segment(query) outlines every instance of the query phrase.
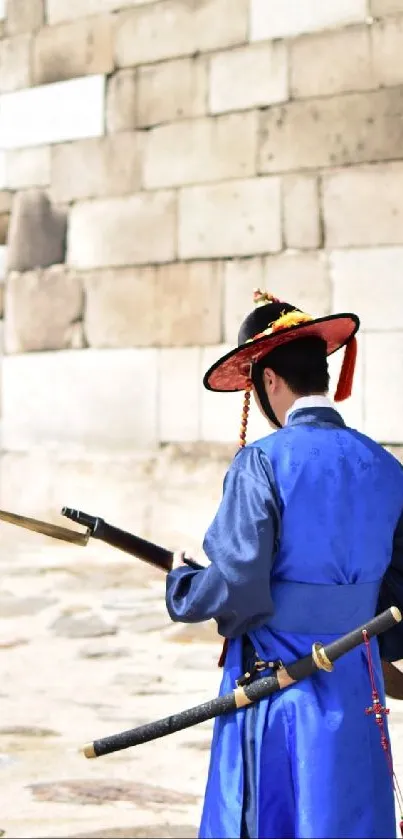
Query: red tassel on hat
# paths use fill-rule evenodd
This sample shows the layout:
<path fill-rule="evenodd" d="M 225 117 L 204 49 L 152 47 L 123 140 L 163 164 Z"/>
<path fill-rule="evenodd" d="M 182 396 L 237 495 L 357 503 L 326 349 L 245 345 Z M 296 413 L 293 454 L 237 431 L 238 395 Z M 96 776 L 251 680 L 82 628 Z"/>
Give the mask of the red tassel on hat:
<path fill-rule="evenodd" d="M 339 379 L 334 399 L 335 402 L 339 402 L 343 401 L 351 396 L 357 353 L 357 341 L 355 336 L 346 344 L 344 357 L 339 377 Z"/>

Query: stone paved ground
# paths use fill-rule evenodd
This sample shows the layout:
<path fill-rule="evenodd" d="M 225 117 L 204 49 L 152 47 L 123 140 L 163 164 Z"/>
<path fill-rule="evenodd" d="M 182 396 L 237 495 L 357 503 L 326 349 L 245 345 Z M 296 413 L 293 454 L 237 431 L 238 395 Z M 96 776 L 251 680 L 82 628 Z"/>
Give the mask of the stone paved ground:
<path fill-rule="evenodd" d="M 154 719 L 215 695 L 219 683 L 216 662 L 218 646 L 209 627 L 199 629 L 195 640 L 194 629 L 172 626 L 163 608 L 164 578 L 146 566 L 93 542 L 83 550 L 28 534 L 1 526 L 0 581 L 0 778 L 2 793 L 0 827 L 7 837 L 87 837 L 192 837 L 196 835 L 207 765 L 211 727 L 209 723 L 150 744 L 88 762 L 79 751 L 85 742 Z M 403 716 L 396 703 L 391 702 L 396 762 L 403 780 Z"/>

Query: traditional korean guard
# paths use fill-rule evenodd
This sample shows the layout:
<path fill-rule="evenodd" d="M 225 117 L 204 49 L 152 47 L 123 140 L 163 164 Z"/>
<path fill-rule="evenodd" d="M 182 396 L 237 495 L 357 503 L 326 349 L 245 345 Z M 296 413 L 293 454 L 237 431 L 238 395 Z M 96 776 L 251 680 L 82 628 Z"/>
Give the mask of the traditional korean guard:
<path fill-rule="evenodd" d="M 206 569 L 194 570 L 178 561 L 167 577 L 166 604 L 173 621 L 198 622 L 214 618 L 224 639 L 222 695 L 237 685 L 272 673 L 277 667 L 309 653 L 318 636 L 326 644 L 392 605 L 403 606 L 403 468 L 382 446 L 347 425 L 328 397 L 329 380 L 327 356 L 344 347 L 344 358 L 334 402 L 342 401 L 351 394 L 357 347 L 358 316 L 349 313 L 316 318 L 261 291 L 255 293 L 255 308 L 242 323 L 237 347 L 217 361 L 205 375 L 204 385 L 212 391 L 245 391 L 239 450 L 225 477 L 222 501 L 202 545 L 210 563 Z M 402 624 L 339 659 L 331 675 L 322 671 L 246 709 L 216 719 L 199 837 L 205 839 L 246 837 L 264 839 L 383 839 L 396 836 L 393 784 L 381 660 L 394 661 L 403 657 Z M 246 446 L 247 422 L 251 392 L 275 432 Z M 376 715 L 370 713 L 373 690 L 379 697 Z"/>

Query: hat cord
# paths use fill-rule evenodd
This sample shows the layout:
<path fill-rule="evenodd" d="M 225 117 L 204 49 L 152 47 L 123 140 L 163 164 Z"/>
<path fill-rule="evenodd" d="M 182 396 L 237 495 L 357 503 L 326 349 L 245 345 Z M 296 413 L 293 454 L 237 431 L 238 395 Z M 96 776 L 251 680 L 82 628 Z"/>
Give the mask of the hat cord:
<path fill-rule="evenodd" d="M 244 398 L 241 421 L 241 426 L 239 438 L 239 447 L 244 448 L 246 444 L 246 437 L 247 429 L 250 407 L 251 391 L 252 387 L 252 382 L 249 377 L 245 388 Z"/>

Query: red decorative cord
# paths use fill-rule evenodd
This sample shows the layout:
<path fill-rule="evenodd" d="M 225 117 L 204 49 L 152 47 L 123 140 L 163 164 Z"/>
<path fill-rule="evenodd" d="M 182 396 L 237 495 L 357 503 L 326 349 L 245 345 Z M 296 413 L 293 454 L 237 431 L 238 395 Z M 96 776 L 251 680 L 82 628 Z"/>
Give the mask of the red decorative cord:
<path fill-rule="evenodd" d="M 372 705 L 364 710 L 367 715 L 373 714 L 375 721 L 379 728 L 381 740 L 381 745 L 385 755 L 390 773 L 394 790 L 400 813 L 400 820 L 399 824 L 402 837 L 403 837 L 403 798 L 399 784 L 393 766 L 393 760 L 389 741 L 385 731 L 384 717 L 389 714 L 390 710 L 381 704 L 376 685 L 373 664 L 370 642 L 366 629 L 363 629 L 363 636 L 366 649 L 371 686 L 372 700 Z"/>

